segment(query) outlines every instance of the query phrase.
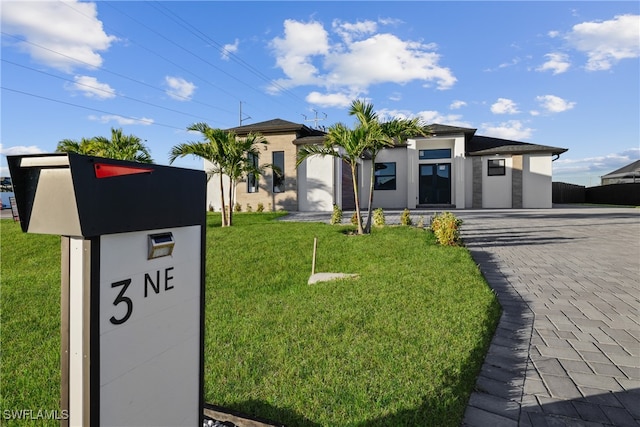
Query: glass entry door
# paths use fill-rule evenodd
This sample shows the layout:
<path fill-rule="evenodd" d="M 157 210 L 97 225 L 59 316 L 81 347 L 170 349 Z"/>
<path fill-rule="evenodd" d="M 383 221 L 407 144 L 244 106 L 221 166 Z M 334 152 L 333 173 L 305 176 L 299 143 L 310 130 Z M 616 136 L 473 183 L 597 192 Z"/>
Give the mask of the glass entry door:
<path fill-rule="evenodd" d="M 451 180 L 450 173 L 451 163 L 443 163 L 439 164 L 419 164 L 419 197 L 418 204 L 451 204 Z"/>

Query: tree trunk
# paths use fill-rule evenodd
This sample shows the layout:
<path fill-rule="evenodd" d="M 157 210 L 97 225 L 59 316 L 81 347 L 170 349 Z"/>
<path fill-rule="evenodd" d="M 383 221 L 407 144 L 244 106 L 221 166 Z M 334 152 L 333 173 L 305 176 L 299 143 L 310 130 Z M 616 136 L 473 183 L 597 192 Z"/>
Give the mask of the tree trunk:
<path fill-rule="evenodd" d="M 235 181 L 230 177 L 229 190 L 229 213 L 227 226 L 232 226 L 233 220 L 234 198 L 234 194 L 233 190 L 234 184 Z"/>
<path fill-rule="evenodd" d="M 374 191 L 375 167 L 375 156 L 372 156 L 371 163 L 370 187 L 369 191 L 368 212 L 367 222 L 363 232 L 368 235 L 371 231 L 372 219 L 372 206 Z"/>
<path fill-rule="evenodd" d="M 220 179 L 219 183 L 220 183 L 221 204 L 222 226 L 223 227 L 227 226 L 227 215 L 225 205 L 224 196 L 223 175 L 224 174 L 220 173 Z"/>
<path fill-rule="evenodd" d="M 351 163 L 350 166 L 351 166 L 352 178 L 354 189 L 355 205 L 357 224 L 357 234 L 360 235 L 364 234 L 362 226 L 362 222 L 360 208 L 359 200 L 358 187 L 356 172 L 356 163 Z"/>

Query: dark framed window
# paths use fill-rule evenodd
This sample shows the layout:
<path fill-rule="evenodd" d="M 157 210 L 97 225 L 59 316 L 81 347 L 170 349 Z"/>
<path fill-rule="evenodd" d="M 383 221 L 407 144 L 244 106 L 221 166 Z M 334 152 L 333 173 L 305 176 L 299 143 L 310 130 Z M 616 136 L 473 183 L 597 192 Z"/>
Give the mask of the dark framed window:
<path fill-rule="evenodd" d="M 504 176 L 506 173 L 505 163 L 505 159 L 488 159 L 488 176 Z"/>
<path fill-rule="evenodd" d="M 374 180 L 374 190 L 396 190 L 396 162 L 384 162 L 382 163 L 375 163 Z"/>
<path fill-rule="evenodd" d="M 443 159 L 447 159 L 451 158 L 451 149 L 430 149 L 426 150 L 419 150 L 419 159 L 424 160 Z"/>
<path fill-rule="evenodd" d="M 273 193 L 281 193 L 285 191 L 285 177 L 284 172 L 285 168 L 284 159 L 284 151 L 274 151 L 272 154 L 272 158 L 273 182 L 272 189 Z"/>
<path fill-rule="evenodd" d="M 258 192 L 258 176 L 250 172 L 247 177 L 247 193 L 254 193 Z M 247 157 L 248 163 L 257 169 L 259 160 L 258 156 L 248 152 Z"/>

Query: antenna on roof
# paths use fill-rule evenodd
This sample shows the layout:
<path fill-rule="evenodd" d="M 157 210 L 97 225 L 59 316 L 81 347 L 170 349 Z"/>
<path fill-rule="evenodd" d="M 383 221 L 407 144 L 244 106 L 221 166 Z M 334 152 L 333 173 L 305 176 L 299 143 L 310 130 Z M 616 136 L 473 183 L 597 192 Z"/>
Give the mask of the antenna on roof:
<path fill-rule="evenodd" d="M 239 125 L 242 126 L 243 121 L 250 119 L 251 119 L 250 115 L 243 118 L 242 107 L 242 101 L 240 101 L 239 112 Z"/>
<path fill-rule="evenodd" d="M 326 113 L 322 113 L 324 116 L 324 118 L 318 118 L 318 111 L 314 109 L 313 110 L 316 116 L 312 119 L 307 119 L 307 116 L 303 114 L 302 114 L 305 120 L 303 121 L 308 122 L 314 122 L 314 129 L 319 129 L 318 122 L 327 119 L 327 115 Z"/>

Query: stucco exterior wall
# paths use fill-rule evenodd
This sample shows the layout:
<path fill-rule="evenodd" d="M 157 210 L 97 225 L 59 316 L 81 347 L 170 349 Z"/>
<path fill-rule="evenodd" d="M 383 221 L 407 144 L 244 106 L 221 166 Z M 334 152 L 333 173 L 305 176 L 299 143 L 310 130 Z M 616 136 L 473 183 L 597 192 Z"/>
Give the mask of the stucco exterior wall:
<path fill-rule="evenodd" d="M 306 159 L 298 168 L 298 210 L 303 212 L 308 211 L 332 211 L 334 200 L 334 179 L 336 175 L 335 168 L 335 158 L 330 156 L 321 157 L 319 156 L 313 156 Z"/>
<path fill-rule="evenodd" d="M 400 148 L 386 149 L 381 151 L 376 158 L 376 163 L 394 162 L 396 167 L 396 190 L 374 190 L 373 208 L 397 209 L 405 207 L 407 196 L 407 156 L 405 147 L 398 147 Z M 361 207 L 367 210 L 370 185 L 371 168 L 372 162 L 367 160 L 362 166 L 362 178 L 359 190 L 361 193 Z"/>
<path fill-rule="evenodd" d="M 482 156 L 482 208 L 512 208 L 512 160 L 510 156 Z M 505 159 L 505 175 L 495 176 L 488 176 L 488 159 Z"/>
<path fill-rule="evenodd" d="M 523 162 L 523 186 L 522 190 L 523 198 L 523 208 L 552 208 L 552 159 L 550 154 L 538 155 L 530 155 L 524 155 Z"/>

